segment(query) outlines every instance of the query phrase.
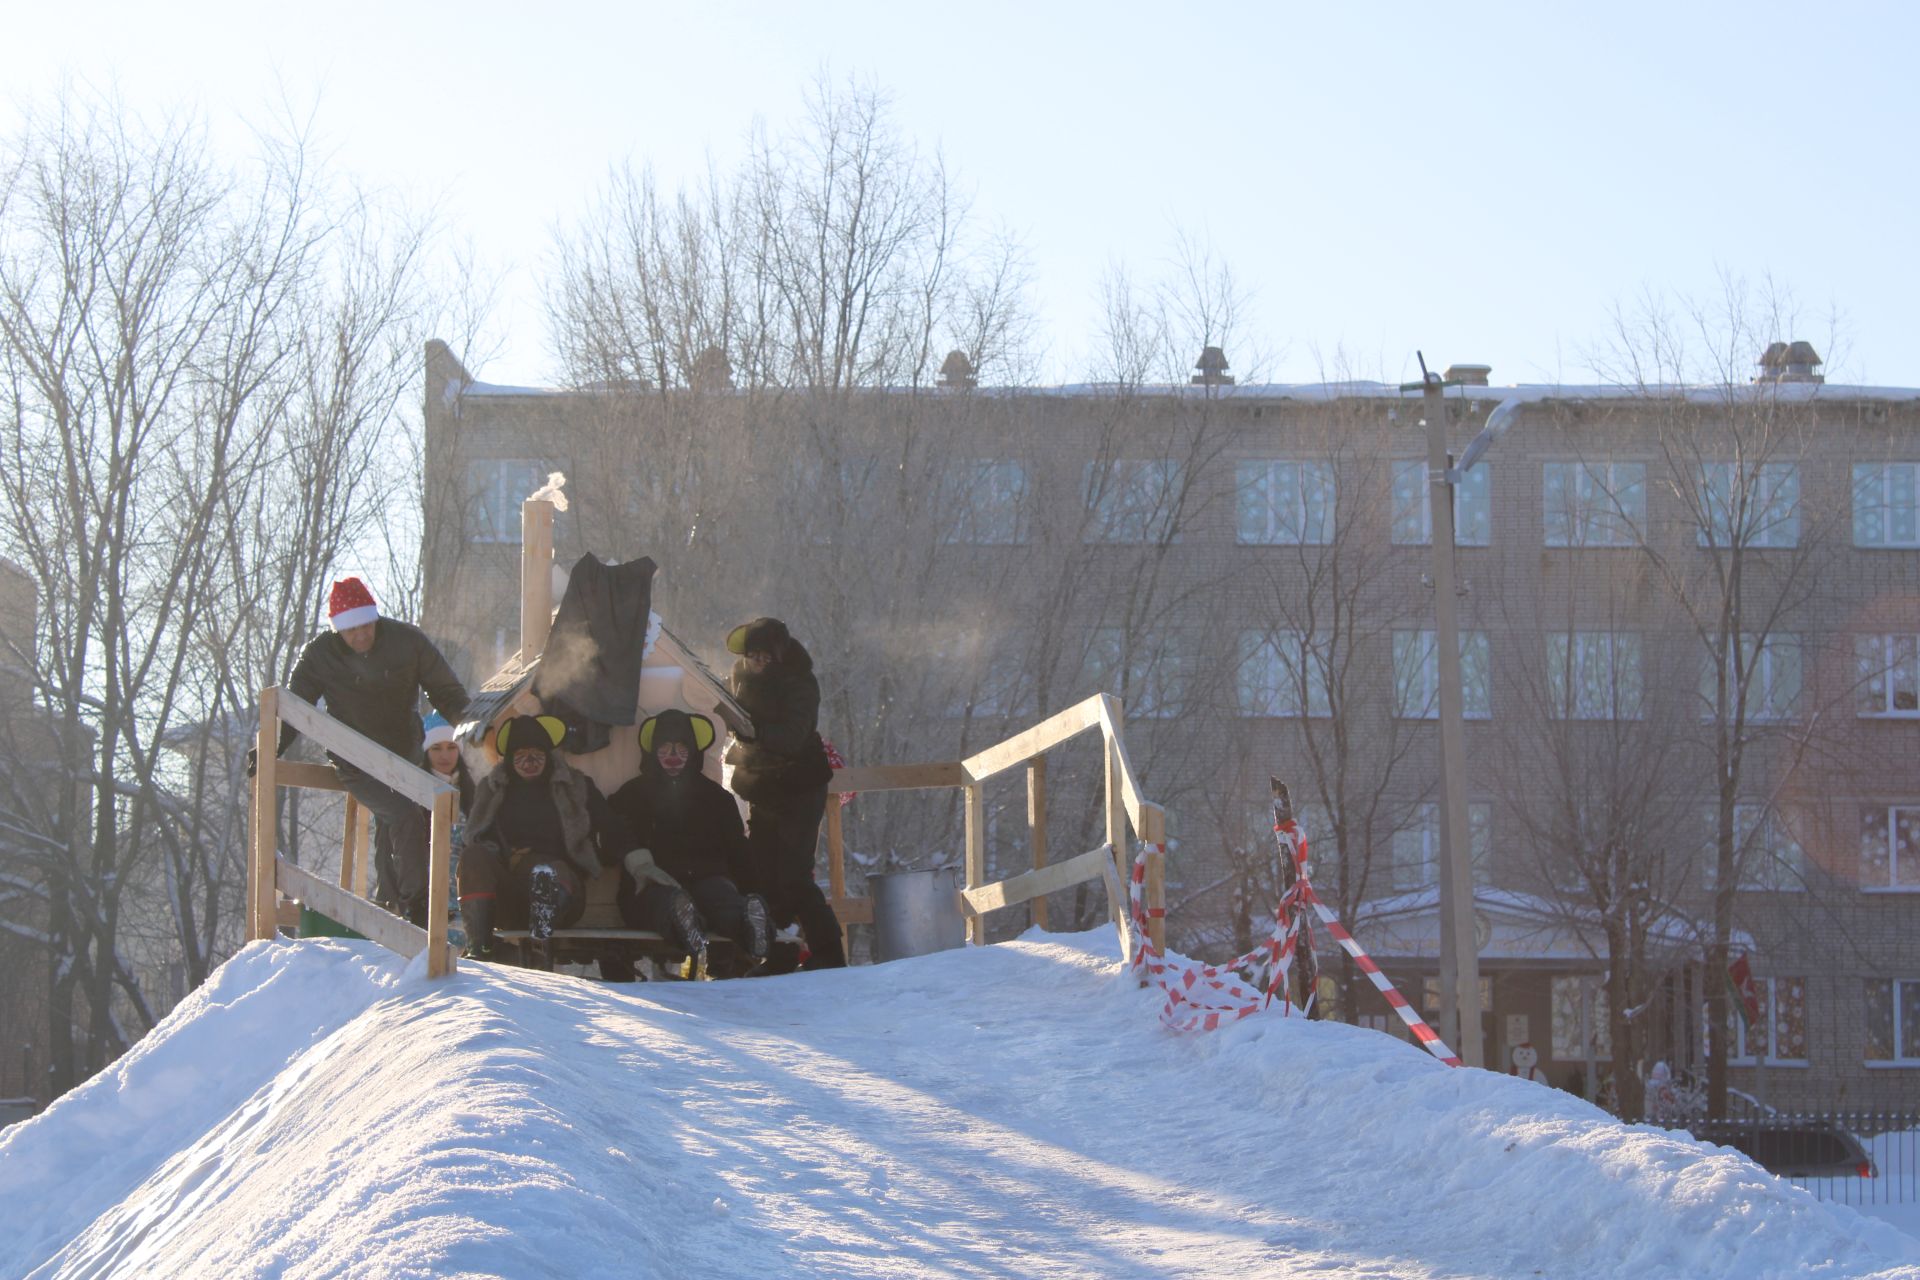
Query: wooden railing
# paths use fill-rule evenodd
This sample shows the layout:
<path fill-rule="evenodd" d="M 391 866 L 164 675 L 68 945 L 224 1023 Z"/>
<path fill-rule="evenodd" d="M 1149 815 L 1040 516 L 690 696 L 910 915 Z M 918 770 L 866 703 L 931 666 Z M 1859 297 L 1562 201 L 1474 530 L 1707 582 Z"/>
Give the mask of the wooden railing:
<path fill-rule="evenodd" d="M 834 794 L 891 790 L 960 788 L 964 791 L 965 886 L 960 895 L 969 941 L 983 942 L 987 913 L 1032 901 L 1034 924 L 1047 926 L 1045 895 L 1093 880 L 1105 881 L 1111 916 L 1126 949 L 1132 946 L 1126 887 L 1132 871 L 1129 835 L 1148 846 L 1145 893 L 1153 942 L 1163 947 L 1165 809 L 1144 799 L 1124 742 L 1120 700 L 1105 693 L 1094 695 L 989 748 L 957 762 L 849 768 L 836 771 L 829 788 Z M 1104 743 L 1105 844 L 1064 861 L 1049 863 L 1047 837 L 1047 752 L 1082 733 L 1099 731 Z M 991 778 L 1025 765 L 1028 791 L 1028 823 L 1033 869 L 993 883 L 986 883 L 985 783 Z M 844 837 L 839 803 L 829 803 L 827 824 L 830 888 L 837 907 L 843 901 L 871 902 L 845 898 Z"/>
<path fill-rule="evenodd" d="M 253 825 L 249 880 L 248 940 L 271 939 L 279 930 L 278 896 L 302 902 L 369 939 L 409 958 L 427 950 L 429 977 L 450 975 L 456 967 L 447 939 L 451 856 L 450 841 L 458 793 L 431 773 L 393 753 L 287 691 L 271 687 L 261 692 L 252 811 Z M 430 811 L 428 922 L 425 930 L 386 911 L 366 898 L 367 864 L 371 848 L 369 812 L 348 794 L 339 886 L 287 861 L 277 850 L 277 792 L 282 786 L 344 792 L 331 767 L 275 759 L 282 721 L 363 772 Z"/>

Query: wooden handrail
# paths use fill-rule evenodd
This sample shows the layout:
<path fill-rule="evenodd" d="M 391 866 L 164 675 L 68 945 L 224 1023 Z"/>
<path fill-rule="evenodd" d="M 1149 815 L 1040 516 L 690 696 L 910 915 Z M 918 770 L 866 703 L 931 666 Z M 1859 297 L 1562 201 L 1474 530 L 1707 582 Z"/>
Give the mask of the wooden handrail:
<path fill-rule="evenodd" d="M 828 789 L 833 794 L 867 791 L 934 789 L 964 786 L 969 780 L 962 764 L 955 762 L 930 762 L 913 764 L 851 767 L 834 770 Z"/>
<path fill-rule="evenodd" d="M 995 883 L 961 891 L 962 905 L 969 915 L 978 916 L 990 911 L 1019 904 L 1101 876 L 1112 861 L 1112 848 L 1104 845 L 1075 857 L 1013 876 Z"/>
<path fill-rule="evenodd" d="M 431 808 L 439 795 L 456 793 L 454 788 L 426 770 L 396 754 L 282 688 L 278 693 L 278 713 L 280 718 L 333 754 L 345 760 L 371 777 L 425 808 Z"/>
<path fill-rule="evenodd" d="M 1099 719 L 1104 734 L 1116 757 L 1121 794 L 1130 824 L 1137 835 L 1145 839 L 1145 826 L 1142 815 L 1143 802 L 1121 729 L 1120 703 L 1112 694 L 1101 693 L 1099 697 Z"/>
<path fill-rule="evenodd" d="M 1049 717 L 1035 726 L 963 760 L 961 765 L 970 781 L 980 782 L 1022 764 L 1099 723 L 1101 698 L 1112 695 L 1095 695 Z"/>

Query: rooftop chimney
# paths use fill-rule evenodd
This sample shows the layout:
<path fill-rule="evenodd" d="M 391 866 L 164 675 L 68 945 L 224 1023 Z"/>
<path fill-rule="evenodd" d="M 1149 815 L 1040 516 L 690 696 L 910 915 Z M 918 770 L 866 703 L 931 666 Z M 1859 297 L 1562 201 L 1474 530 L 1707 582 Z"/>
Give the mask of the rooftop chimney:
<path fill-rule="evenodd" d="M 1195 366 L 1197 372 L 1190 380 L 1190 385 L 1232 385 L 1235 379 L 1225 371 L 1230 367 L 1221 347 L 1209 345 L 1203 348 Z"/>
<path fill-rule="evenodd" d="M 1760 373 L 1754 381 L 1765 383 L 1824 383 L 1824 376 L 1815 371 L 1823 362 L 1811 344 L 1801 339 L 1789 343 L 1777 341 L 1770 344 L 1759 360 Z"/>
<path fill-rule="evenodd" d="M 1491 366 L 1483 364 L 1455 364 L 1448 367 L 1443 376 L 1445 381 L 1468 386 L 1488 386 Z"/>

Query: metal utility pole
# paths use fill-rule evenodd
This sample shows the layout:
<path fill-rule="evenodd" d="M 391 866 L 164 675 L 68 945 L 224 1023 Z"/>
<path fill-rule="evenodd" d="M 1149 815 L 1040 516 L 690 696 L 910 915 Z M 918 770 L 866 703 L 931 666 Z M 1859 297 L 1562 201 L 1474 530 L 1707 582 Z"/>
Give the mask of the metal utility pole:
<path fill-rule="evenodd" d="M 1442 376 L 1428 371 L 1421 356 L 1423 405 L 1429 456 L 1432 553 L 1438 659 L 1442 800 L 1439 897 L 1441 944 L 1441 1035 L 1457 1048 L 1467 1066 L 1484 1067 L 1470 837 L 1465 804 L 1463 694 L 1456 596 L 1453 460 L 1446 448 L 1447 415 Z"/>

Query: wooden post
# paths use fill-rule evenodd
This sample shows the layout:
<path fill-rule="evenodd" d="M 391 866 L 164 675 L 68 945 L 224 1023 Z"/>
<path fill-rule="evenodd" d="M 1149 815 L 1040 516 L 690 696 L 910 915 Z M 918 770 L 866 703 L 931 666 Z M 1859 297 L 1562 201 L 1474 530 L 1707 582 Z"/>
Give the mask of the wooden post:
<path fill-rule="evenodd" d="M 359 847 L 360 824 L 359 819 L 360 806 L 357 798 L 349 793 L 346 798 L 346 804 L 339 883 L 343 890 L 353 892 L 355 885 L 355 870 L 357 857 L 364 857 L 365 853 Z"/>
<path fill-rule="evenodd" d="M 1145 829 L 1141 836 L 1147 847 L 1143 891 L 1149 937 L 1154 947 L 1164 954 L 1166 939 L 1165 851 L 1166 835 L 1165 810 L 1156 804 L 1144 804 L 1141 809 Z"/>
<path fill-rule="evenodd" d="M 964 788 L 965 876 L 967 889 L 978 888 L 986 883 L 986 824 L 984 808 L 984 783 L 967 783 Z M 966 922 L 967 940 L 976 945 L 985 943 L 984 920 L 978 916 L 969 916 Z"/>
<path fill-rule="evenodd" d="M 364 806 L 359 806 L 356 820 L 358 833 L 356 841 L 360 854 L 356 861 L 354 882 L 349 888 L 357 897 L 369 898 L 369 867 L 373 854 L 373 816 L 371 811 Z"/>
<path fill-rule="evenodd" d="M 542 653 L 550 630 L 553 610 L 552 588 L 553 532 L 554 508 L 550 501 L 529 499 L 522 504 L 522 539 L 520 652 L 523 663 Z"/>
<path fill-rule="evenodd" d="M 275 938 L 278 932 L 275 863 L 277 839 L 277 795 L 276 762 L 279 732 L 277 708 L 277 687 L 262 689 L 260 696 L 253 803 L 253 845 L 250 876 L 251 918 L 248 940 L 263 940 Z"/>
<path fill-rule="evenodd" d="M 840 795 L 830 792 L 826 798 L 826 827 L 830 900 L 836 903 L 845 898 L 843 806 Z M 850 946 L 849 923 L 842 919 L 841 924 L 843 955 L 847 953 Z"/>
<path fill-rule="evenodd" d="M 430 978 L 446 976 L 454 972 L 454 963 L 448 943 L 448 893 L 451 868 L 451 832 L 455 816 L 456 795 L 442 794 L 435 798 L 431 811 L 431 825 L 427 919 L 428 949 L 427 973 Z"/>
<path fill-rule="evenodd" d="M 1028 820 L 1034 871 L 1047 865 L 1047 827 L 1046 762 L 1045 757 L 1036 757 L 1028 762 Z M 1043 929 L 1048 928 L 1048 904 L 1044 894 L 1031 900 L 1031 917 L 1033 926 Z"/>
<path fill-rule="evenodd" d="M 1103 735 L 1106 766 L 1105 794 L 1106 838 L 1111 850 L 1120 884 L 1124 887 L 1130 880 L 1132 868 L 1129 856 L 1128 823 L 1124 802 L 1117 745 L 1112 738 Z M 1123 897 L 1110 903 L 1110 914 L 1115 923 L 1124 926 L 1127 910 L 1127 900 Z"/>

